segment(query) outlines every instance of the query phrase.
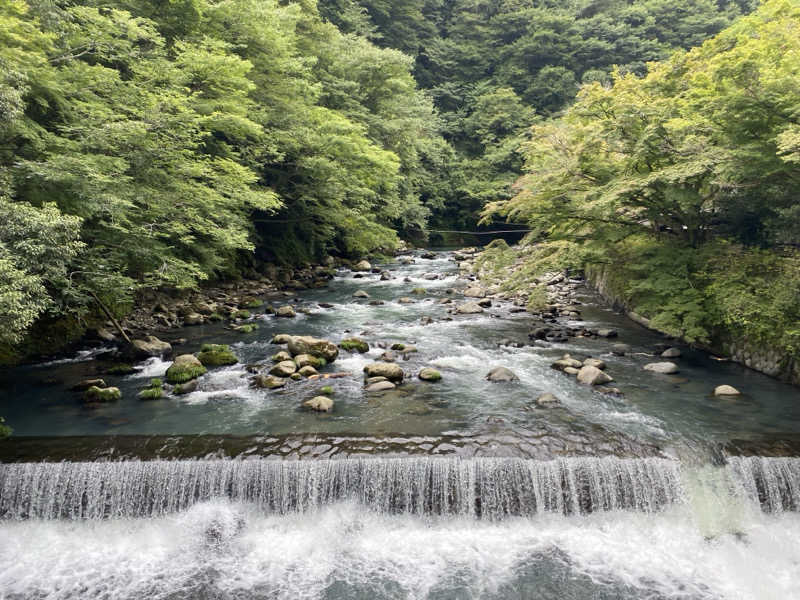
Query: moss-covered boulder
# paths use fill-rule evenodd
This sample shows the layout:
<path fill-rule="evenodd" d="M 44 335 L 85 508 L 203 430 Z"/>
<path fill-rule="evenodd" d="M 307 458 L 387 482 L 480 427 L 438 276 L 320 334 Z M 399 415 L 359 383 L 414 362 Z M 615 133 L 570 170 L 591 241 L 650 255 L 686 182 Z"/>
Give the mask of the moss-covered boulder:
<path fill-rule="evenodd" d="M 287 383 L 286 379 L 270 375 L 262 375 L 256 375 L 251 381 L 254 387 L 265 389 L 275 389 L 284 387 Z"/>
<path fill-rule="evenodd" d="M 119 401 L 122 396 L 121 391 L 116 387 L 109 387 L 101 388 L 96 386 L 92 386 L 84 393 L 84 399 L 86 402 L 103 403 L 107 403 Z"/>
<path fill-rule="evenodd" d="M 152 379 L 150 383 L 149 387 L 139 392 L 137 396 L 140 400 L 155 400 L 160 399 L 164 396 L 163 383 L 161 379 Z"/>
<path fill-rule="evenodd" d="M 290 353 L 286 351 L 280 351 L 272 356 L 271 359 L 274 363 L 277 363 L 293 359 Z"/>
<path fill-rule="evenodd" d="M 327 364 L 325 359 L 316 357 L 309 354 L 301 354 L 294 357 L 294 361 L 300 369 L 301 368 L 306 366 L 310 366 L 316 369 L 323 367 Z"/>
<path fill-rule="evenodd" d="M 292 336 L 289 334 L 277 334 L 272 338 L 271 343 L 278 345 L 283 345 L 288 344 Z"/>
<path fill-rule="evenodd" d="M 171 366 L 167 369 L 166 376 L 167 381 L 172 384 L 182 384 L 197 378 L 206 373 L 207 369 L 198 358 L 190 354 L 185 354 L 177 357 Z"/>
<path fill-rule="evenodd" d="M 230 365 L 238 363 L 238 359 L 228 345 L 206 344 L 201 347 L 201 352 L 196 356 L 201 364 L 206 367 L 212 367 Z"/>
<path fill-rule="evenodd" d="M 315 338 L 310 336 L 292 336 L 288 343 L 288 350 L 295 356 L 303 354 L 309 354 L 318 358 L 323 358 L 329 363 L 335 361 L 338 356 L 339 351 L 337 346 L 328 340 Z"/>
<path fill-rule="evenodd" d="M 418 378 L 423 381 L 432 382 L 437 382 L 441 380 L 442 376 L 440 372 L 434 369 L 430 368 L 424 368 L 418 373 Z"/>
<path fill-rule="evenodd" d="M 346 351 L 360 353 L 364 353 L 368 352 L 370 348 L 367 342 L 360 338 L 352 337 L 354 338 L 348 338 L 340 342 L 339 347 Z"/>
<path fill-rule="evenodd" d="M 377 362 L 365 366 L 364 371 L 367 377 L 375 377 L 377 376 L 384 377 L 388 380 L 397 383 L 402 383 L 404 376 L 403 368 L 393 363 L 383 362 Z"/>
<path fill-rule="evenodd" d="M 247 310 L 237 310 L 230 315 L 233 320 L 243 320 L 251 318 L 251 313 Z"/>
<path fill-rule="evenodd" d="M 232 328 L 235 332 L 243 334 L 248 334 L 253 332 L 259 329 L 258 324 L 249 323 L 235 326 Z"/>

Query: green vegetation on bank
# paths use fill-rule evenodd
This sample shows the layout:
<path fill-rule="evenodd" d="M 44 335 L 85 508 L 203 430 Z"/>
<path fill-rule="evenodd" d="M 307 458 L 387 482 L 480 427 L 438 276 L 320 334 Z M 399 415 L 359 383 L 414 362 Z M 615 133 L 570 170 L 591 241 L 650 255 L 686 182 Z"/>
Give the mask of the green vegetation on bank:
<path fill-rule="evenodd" d="M 576 103 L 560 118 L 536 125 L 526 148 L 526 174 L 517 184 L 516 197 L 488 205 L 486 215 L 502 215 L 536 229 L 530 238 L 566 248 L 567 265 L 588 268 L 616 296 L 662 331 L 700 342 L 741 341 L 780 352 L 787 358 L 800 358 L 800 256 L 798 249 L 800 162 L 800 5 L 794 0 L 768 0 L 754 13 L 692 51 L 678 53 L 662 63 L 652 64 L 645 78 L 617 71 L 612 85 L 594 83 L 582 88 Z M 529 271 L 536 271 L 536 257 L 532 258 Z"/>
<path fill-rule="evenodd" d="M 18 345 L 34 322 L 51 319 L 80 321 L 93 311 L 98 297 L 117 313 L 125 312 L 140 289 L 161 287 L 188 288 L 208 278 L 228 277 L 255 264 L 255 259 L 294 263 L 321 257 L 329 252 L 356 255 L 395 247 L 398 231 L 420 230 L 438 199 L 440 169 L 451 153 L 441 136 L 431 101 L 418 91 L 411 72 L 412 60 L 397 51 L 377 48 L 364 38 L 344 34 L 319 16 L 314 3 L 267 0 L 128 0 L 64 2 L 8 0 L 0 4 L 0 345 Z"/>

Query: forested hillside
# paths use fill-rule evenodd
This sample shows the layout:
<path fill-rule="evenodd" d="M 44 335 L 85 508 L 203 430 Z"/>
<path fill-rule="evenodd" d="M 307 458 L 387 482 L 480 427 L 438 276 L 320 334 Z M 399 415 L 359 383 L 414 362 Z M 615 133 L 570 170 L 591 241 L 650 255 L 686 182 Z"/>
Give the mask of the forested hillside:
<path fill-rule="evenodd" d="M 536 125 L 526 146 L 526 175 L 516 184 L 516 197 L 488 205 L 487 216 L 499 214 L 534 228 L 531 239 L 549 242 L 536 248 L 529 262 L 530 274 L 535 273 L 537 262 L 588 270 L 611 295 L 650 320 L 653 327 L 690 341 L 709 343 L 766 372 L 800 378 L 800 256 L 797 251 L 800 239 L 800 4 L 791 0 L 769 0 L 754 13 L 690 52 L 681 52 L 652 67 L 644 78 L 616 71 L 612 86 L 596 83 L 583 87 L 575 104 L 562 117 Z"/>
<path fill-rule="evenodd" d="M 535 0 L 515 1 L 455 0 L 319 0 L 320 12 L 344 30 L 368 35 L 376 44 L 400 49 L 416 58 L 414 72 L 420 86 L 430 92 L 444 123 L 444 135 L 458 152 L 447 177 L 452 183 L 445 198 L 447 208 L 436 215 L 438 224 L 472 229 L 484 203 L 511 196 L 510 186 L 520 174 L 523 160 L 518 151 L 532 123 L 558 113 L 573 100 L 581 85 L 592 82 L 609 83 L 614 65 L 622 72 L 645 75 L 648 62 L 667 58 L 674 49 L 695 47 L 755 7 L 755 0 L 692 0 L 677 3 L 667 0 Z"/>
<path fill-rule="evenodd" d="M 353 258 L 393 250 L 400 239 L 425 240 L 429 229 L 475 228 L 482 211 L 485 224 L 507 219 L 534 228 L 535 236 L 572 244 L 566 260 L 575 267 L 622 261 L 635 273 L 671 273 L 656 284 L 645 278 L 619 292 L 654 316 L 657 324 L 692 339 L 707 340 L 717 325 L 749 323 L 756 305 L 721 307 L 703 299 L 714 289 L 730 304 L 724 262 L 706 262 L 704 255 L 749 265 L 761 274 L 766 259 L 784 274 L 796 239 L 797 160 L 795 43 L 785 28 L 796 25 L 795 2 L 771 0 L 751 19 L 754 1 L 597 0 L 494 2 L 479 0 L 300 0 L 3 0 L 0 13 L 0 355 L 12 356 L 34 326 L 67 324 L 74 338 L 101 302 L 120 315 L 131 309 L 142 290 L 195 288 L 204 281 L 233 278 L 265 263 L 301 264 L 333 255 Z M 793 293 L 767 282 L 759 287 L 781 319 L 791 322 Z M 659 313 L 686 272 L 710 276 L 700 293 L 694 279 L 676 308 Z M 747 38 L 765 27 L 772 42 Z"/>

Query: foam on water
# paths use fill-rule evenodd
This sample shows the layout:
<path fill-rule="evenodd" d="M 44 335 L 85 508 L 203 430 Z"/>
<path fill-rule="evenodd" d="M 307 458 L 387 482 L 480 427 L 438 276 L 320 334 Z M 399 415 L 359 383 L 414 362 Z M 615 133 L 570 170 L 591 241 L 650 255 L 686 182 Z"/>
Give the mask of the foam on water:
<path fill-rule="evenodd" d="M 136 372 L 128 376 L 129 379 L 163 377 L 168 369 L 172 364 L 172 361 L 166 361 L 158 357 L 151 357 L 136 366 Z"/>
<path fill-rule="evenodd" d="M 570 518 L 554 515 L 492 523 L 454 517 L 423 520 L 410 516 L 367 513 L 351 502 L 336 503 L 312 515 L 264 515 L 245 504 L 216 500 L 199 504 L 184 513 L 151 519 L 75 522 L 6 522 L 0 540 L 0 588 L 6 598 L 142 600 L 152 598 L 296 599 L 300 598 L 429 599 L 536 597 L 547 600 L 560 598 L 782 600 L 796 598 L 796 576 L 800 560 L 800 515 L 756 515 L 736 534 L 707 539 L 681 505 L 661 514 L 606 513 Z"/>

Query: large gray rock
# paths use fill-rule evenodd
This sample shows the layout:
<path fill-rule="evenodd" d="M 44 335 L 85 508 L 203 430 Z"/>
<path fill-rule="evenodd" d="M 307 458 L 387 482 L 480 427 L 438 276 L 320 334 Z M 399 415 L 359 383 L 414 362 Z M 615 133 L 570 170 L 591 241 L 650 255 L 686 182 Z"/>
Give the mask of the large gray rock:
<path fill-rule="evenodd" d="M 335 361 L 338 356 L 339 350 L 335 344 L 328 340 L 315 338 L 311 336 L 292 336 L 288 343 L 288 350 L 295 356 L 303 354 L 309 354 L 315 357 L 324 359 L 329 363 Z"/>
<path fill-rule="evenodd" d="M 499 366 L 494 368 L 486 375 L 486 379 L 492 382 L 507 382 L 518 381 L 518 377 L 512 371 L 505 367 Z"/>
<path fill-rule="evenodd" d="M 144 339 L 137 339 L 132 341 L 132 345 L 135 355 L 140 358 L 161 357 L 172 352 L 172 346 L 167 342 L 162 341 L 154 336 L 148 336 Z"/>
<path fill-rule="evenodd" d="M 588 365 L 582 367 L 577 374 L 577 378 L 578 382 L 588 385 L 598 385 L 610 382 L 613 379 L 601 370 L 594 366 Z"/>
<path fill-rule="evenodd" d="M 467 302 L 460 305 L 455 309 L 458 314 L 476 314 L 483 313 L 484 309 L 476 302 Z"/>
<path fill-rule="evenodd" d="M 364 371 L 369 378 L 376 377 L 384 377 L 388 380 L 397 383 L 403 382 L 404 374 L 403 370 L 398 364 L 383 362 L 376 362 L 365 366 Z"/>
<path fill-rule="evenodd" d="M 671 362 L 659 362 L 657 363 L 650 363 L 643 366 L 644 370 L 653 372 L 661 374 L 673 374 L 679 372 L 679 368 L 675 363 Z"/>

